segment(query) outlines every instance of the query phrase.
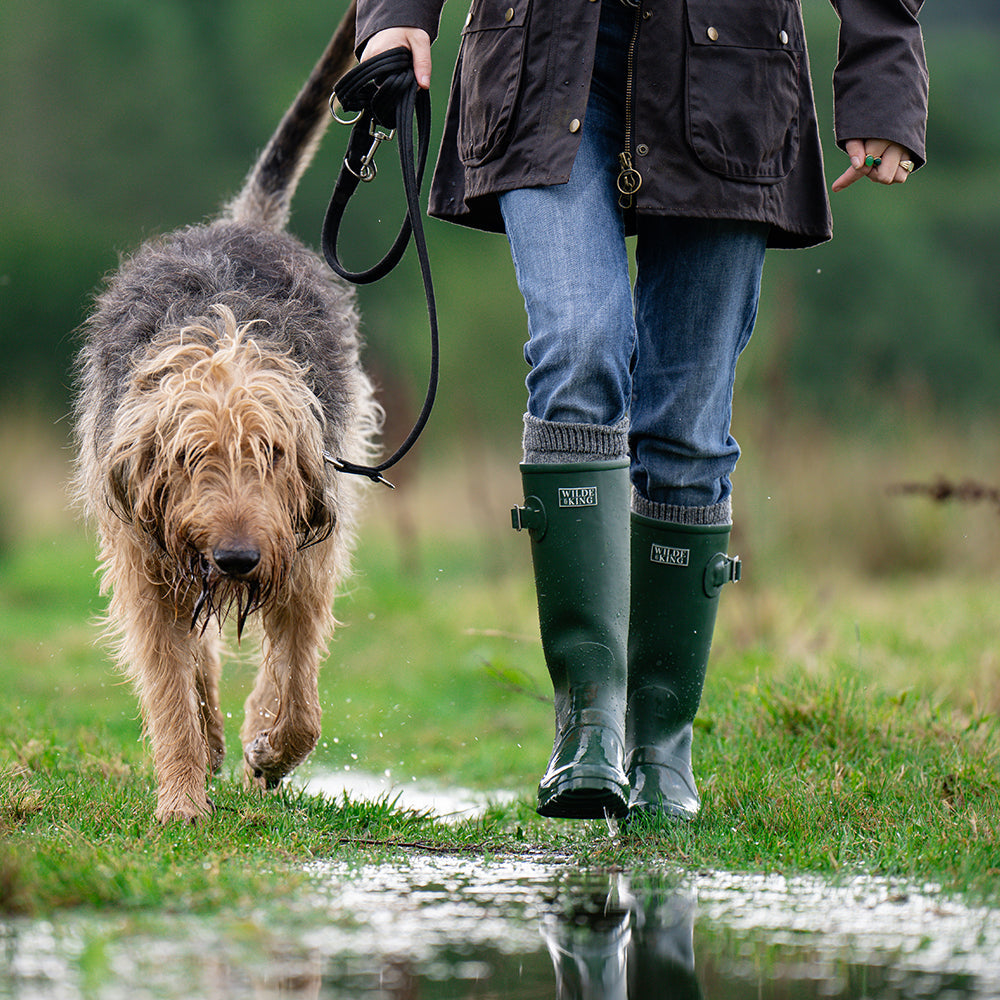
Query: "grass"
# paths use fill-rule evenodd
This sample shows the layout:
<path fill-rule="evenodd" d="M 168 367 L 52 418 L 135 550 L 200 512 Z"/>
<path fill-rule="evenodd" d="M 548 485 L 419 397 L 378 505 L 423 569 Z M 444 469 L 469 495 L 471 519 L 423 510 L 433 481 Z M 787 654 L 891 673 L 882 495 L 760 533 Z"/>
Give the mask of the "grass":
<path fill-rule="evenodd" d="M 0 555 L 0 912 L 43 914 L 65 906 L 202 911 L 285 897 L 308 879 L 302 863 L 316 858 L 383 859 L 414 850 L 575 860 L 583 866 L 660 870 L 671 866 L 846 876 L 858 872 L 902 878 L 993 901 L 1000 897 L 1000 776 L 995 599 L 1000 532 L 996 512 L 892 498 L 873 486 L 950 472 L 974 458 L 946 440 L 926 439 L 920 467 L 893 468 L 896 442 L 882 456 L 817 432 L 809 442 L 778 441 L 747 466 L 740 485 L 744 511 L 737 542 L 749 571 L 740 586 L 727 589 L 695 746 L 704 807 L 696 823 L 622 836 L 604 824 L 543 821 L 533 812 L 533 790 L 551 745 L 551 708 L 539 649 L 526 544 L 504 528 L 503 500 L 517 496 L 508 470 L 486 463 L 477 469 L 475 488 L 490 503 L 468 503 L 461 518 L 437 498 L 470 495 L 462 474 L 375 497 L 348 591 L 337 606 L 342 621 L 322 676 L 324 735 L 309 768 L 389 773 L 400 785 L 414 778 L 485 790 L 513 789 L 519 798 L 472 821 L 448 825 L 392 801 L 329 801 L 292 790 L 264 798 L 246 791 L 230 776 L 213 783 L 214 818 L 194 828 L 155 824 L 151 773 L 131 693 L 113 673 L 95 642 L 91 619 L 99 612 L 91 540 L 66 524 L 8 538 Z M 230 748 L 237 748 L 241 706 L 252 677 L 253 644 L 247 642 L 227 669 L 223 699 Z M 807 491 L 803 480 L 839 486 Z"/>

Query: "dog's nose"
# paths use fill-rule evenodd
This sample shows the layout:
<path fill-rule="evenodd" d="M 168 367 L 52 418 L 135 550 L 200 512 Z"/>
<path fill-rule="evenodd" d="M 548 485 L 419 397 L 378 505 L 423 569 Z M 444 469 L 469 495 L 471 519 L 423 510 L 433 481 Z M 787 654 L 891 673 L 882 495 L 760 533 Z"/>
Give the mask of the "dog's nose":
<path fill-rule="evenodd" d="M 221 547 L 213 550 L 213 559 L 218 568 L 225 574 L 229 576 L 245 576 L 254 570 L 260 561 L 260 550 L 251 546 L 243 546 L 241 547 Z"/>

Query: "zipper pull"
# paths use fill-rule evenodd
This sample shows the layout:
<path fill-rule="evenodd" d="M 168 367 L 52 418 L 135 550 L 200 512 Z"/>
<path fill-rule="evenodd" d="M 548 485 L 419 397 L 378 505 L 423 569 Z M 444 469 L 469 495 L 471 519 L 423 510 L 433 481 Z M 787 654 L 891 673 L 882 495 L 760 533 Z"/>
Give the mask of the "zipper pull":
<path fill-rule="evenodd" d="M 618 202 L 620 208 L 627 209 L 631 207 L 634 194 L 642 187 L 642 177 L 638 170 L 634 168 L 630 152 L 625 151 L 619 154 L 620 171 L 616 183 L 620 196 Z"/>

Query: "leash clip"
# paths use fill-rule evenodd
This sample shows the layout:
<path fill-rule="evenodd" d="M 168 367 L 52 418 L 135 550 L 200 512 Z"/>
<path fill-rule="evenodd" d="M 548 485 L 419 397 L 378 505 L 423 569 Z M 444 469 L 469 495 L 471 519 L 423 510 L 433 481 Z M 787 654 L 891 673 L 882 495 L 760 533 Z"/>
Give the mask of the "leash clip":
<path fill-rule="evenodd" d="M 331 466 L 337 471 L 347 474 L 362 475 L 375 483 L 384 485 L 391 489 L 395 489 L 395 485 L 383 476 L 379 468 L 357 465 L 334 457 L 325 450 L 322 455 L 323 461 Z"/>
<path fill-rule="evenodd" d="M 377 167 L 374 161 L 375 154 L 380 144 L 384 141 L 391 141 L 395 136 L 396 130 L 380 124 L 373 119 L 369 128 L 369 133 L 372 137 L 373 141 L 366 155 L 361 159 L 358 170 L 354 170 L 348 161 L 348 157 L 345 157 L 344 165 L 351 174 L 366 183 L 374 180 L 377 174 Z"/>

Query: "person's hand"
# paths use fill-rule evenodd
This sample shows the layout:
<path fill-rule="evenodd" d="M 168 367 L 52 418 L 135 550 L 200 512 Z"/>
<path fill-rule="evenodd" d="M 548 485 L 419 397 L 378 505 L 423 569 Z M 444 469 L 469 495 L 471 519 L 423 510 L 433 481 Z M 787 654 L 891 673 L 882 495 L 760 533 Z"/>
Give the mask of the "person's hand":
<path fill-rule="evenodd" d="M 411 27 L 393 27 L 376 32 L 366 44 L 360 58 L 361 62 L 394 48 L 405 47 L 412 52 L 415 78 L 419 86 L 424 89 L 429 89 L 431 76 L 431 43 L 429 34 L 423 29 Z"/>
<path fill-rule="evenodd" d="M 866 176 L 872 181 L 884 184 L 904 183 L 913 169 L 913 163 L 910 152 L 899 144 L 881 139 L 850 139 L 845 144 L 845 149 L 851 160 L 851 166 L 833 182 L 832 188 L 834 192 L 842 191 L 861 178 Z"/>

